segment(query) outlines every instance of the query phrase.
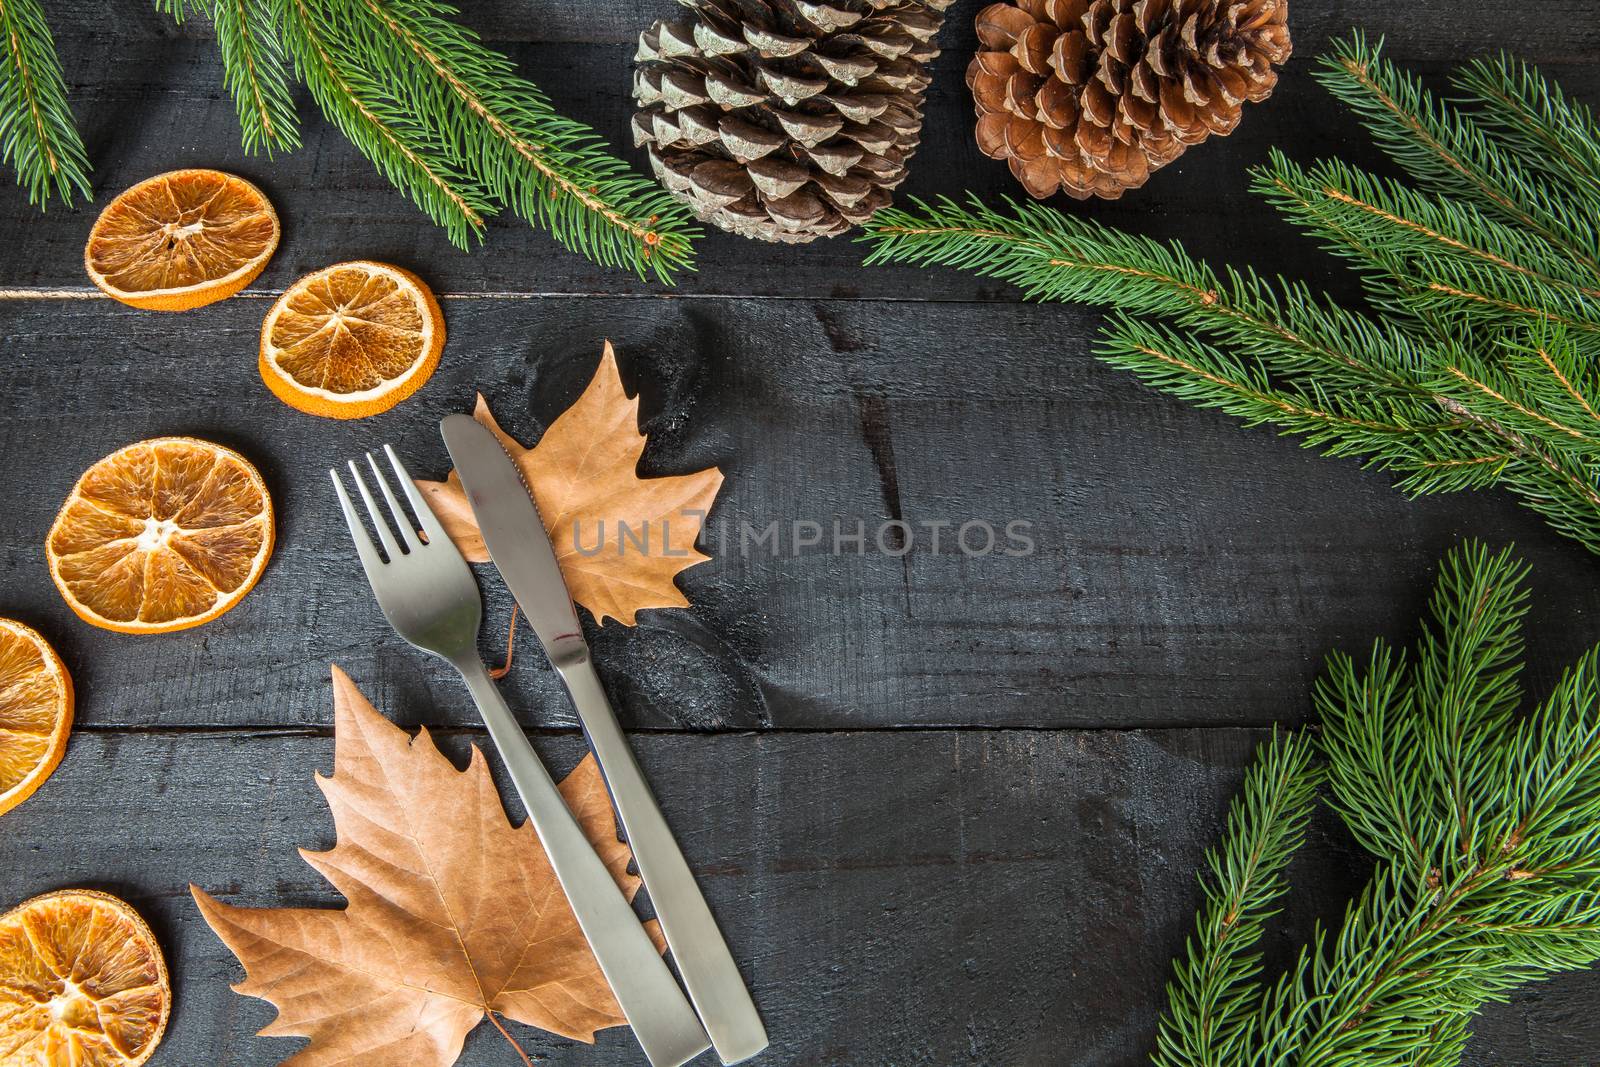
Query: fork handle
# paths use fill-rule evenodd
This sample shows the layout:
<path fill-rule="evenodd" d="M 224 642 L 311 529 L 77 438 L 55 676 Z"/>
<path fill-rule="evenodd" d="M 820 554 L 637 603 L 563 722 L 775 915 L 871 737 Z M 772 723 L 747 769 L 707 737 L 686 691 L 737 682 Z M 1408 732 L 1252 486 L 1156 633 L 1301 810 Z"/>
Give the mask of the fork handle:
<path fill-rule="evenodd" d="M 689 993 L 723 1063 L 732 1064 L 755 1055 L 768 1045 L 767 1033 L 731 953 L 624 735 L 591 660 L 586 656 L 579 661 L 558 666 L 604 776 L 655 911 Z"/>
<path fill-rule="evenodd" d="M 640 920 L 585 835 L 480 659 L 473 654 L 451 661 L 465 681 L 525 807 L 580 926 L 622 1010 L 653 1067 L 678 1067 L 710 1046 L 708 1038 L 695 1013 Z"/>

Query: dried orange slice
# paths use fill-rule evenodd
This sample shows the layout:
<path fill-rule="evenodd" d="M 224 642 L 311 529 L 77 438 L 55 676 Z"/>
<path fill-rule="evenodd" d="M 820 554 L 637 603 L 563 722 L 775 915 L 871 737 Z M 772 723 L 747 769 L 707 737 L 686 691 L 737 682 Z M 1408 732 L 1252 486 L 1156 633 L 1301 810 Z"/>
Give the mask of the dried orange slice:
<path fill-rule="evenodd" d="M 71 608 L 87 623 L 125 633 L 160 633 L 192 627 L 214 619 L 235 606 L 257 582 L 275 543 L 272 504 L 261 476 L 247 460 L 227 448 L 193 438 L 167 437 L 134 443 L 97 462 L 80 479 L 62 507 L 47 538 L 46 553 L 53 579 Z"/>
<path fill-rule="evenodd" d="M 300 279 L 274 304 L 263 323 L 258 368 L 268 388 L 287 404 L 305 413 L 344 419 L 364 417 L 386 411 L 419 389 L 435 371 L 445 339 L 443 316 L 436 298 L 426 284 L 409 271 L 383 263 L 356 261 L 330 266 Z"/>
<path fill-rule="evenodd" d="M 139 1067 L 149 1060 L 165 1033 L 171 1007 L 171 989 L 163 955 L 148 925 L 125 901 L 91 890 L 64 890 L 32 898 L 0 917 L 0 1067 Z"/>
<path fill-rule="evenodd" d="M 62 661 L 40 634 L 22 623 L 0 617 L 0 814 L 10 810 L 29 797 L 58 766 L 64 753 L 73 718 L 74 694 L 71 679 Z"/>
<path fill-rule="evenodd" d="M 114 299 L 141 309 L 180 311 L 196 308 L 231 296 L 256 279 L 277 247 L 281 227 L 275 210 L 260 189 L 241 178 L 215 170 L 191 169 L 165 173 L 140 182 L 115 198 L 101 213 L 91 230 L 83 261 L 92 282 Z"/>

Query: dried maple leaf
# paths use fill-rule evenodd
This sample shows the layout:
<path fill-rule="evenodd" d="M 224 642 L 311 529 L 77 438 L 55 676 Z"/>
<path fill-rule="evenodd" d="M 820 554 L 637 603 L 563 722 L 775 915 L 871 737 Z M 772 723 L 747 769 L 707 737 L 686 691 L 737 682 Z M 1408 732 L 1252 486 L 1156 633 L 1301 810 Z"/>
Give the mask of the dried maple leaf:
<path fill-rule="evenodd" d="M 279 1015 L 261 1034 L 312 1039 L 284 1067 L 328 1067 L 360 1062 L 446 1067 L 457 1059 L 467 1034 L 487 1015 L 500 1015 L 587 1043 L 597 1030 L 626 1023 L 529 823 L 511 827 L 481 751 L 474 746 L 469 768 L 458 772 L 423 729 L 414 739 L 384 718 L 334 666 L 335 768 L 332 777 L 317 776 L 337 828 L 337 844 L 327 852 L 300 854 L 348 900 L 346 909 L 244 908 L 221 903 L 194 885 L 190 887 L 206 921 L 247 970 L 235 991 L 274 1003 Z M 632 852 L 619 840 L 603 780 L 590 755 L 561 783 L 561 793 L 627 897 L 636 895 L 641 881 L 627 872 Z M 654 922 L 648 925 L 659 946 L 665 945 Z"/>
<path fill-rule="evenodd" d="M 571 596 L 602 624 L 609 616 L 635 626 L 637 612 L 648 608 L 689 606 L 674 580 L 680 571 L 709 558 L 694 546 L 724 477 L 716 467 L 681 476 L 641 478 L 636 470 L 647 439 L 638 431 L 638 400 L 626 395 L 609 340 L 594 378 L 577 401 L 552 423 L 532 449 L 524 447 L 500 428 L 480 394 L 473 416 L 495 434 L 522 472 L 553 543 Z M 489 558 L 458 475 L 453 470 L 445 482 L 417 482 L 457 547 L 473 562 L 486 562 Z"/>

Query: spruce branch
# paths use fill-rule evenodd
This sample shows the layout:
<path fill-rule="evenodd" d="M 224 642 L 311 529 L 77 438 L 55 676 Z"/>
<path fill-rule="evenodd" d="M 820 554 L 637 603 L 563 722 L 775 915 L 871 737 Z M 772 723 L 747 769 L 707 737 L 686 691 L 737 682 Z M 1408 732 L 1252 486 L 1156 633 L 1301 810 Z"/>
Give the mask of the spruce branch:
<path fill-rule="evenodd" d="M 1419 759 L 1424 770 L 1421 791 L 1444 800 L 1444 810 L 1435 813 L 1435 821 L 1450 828 L 1441 847 L 1467 853 L 1475 852 L 1482 816 L 1481 795 L 1497 769 L 1492 754 L 1523 698 L 1518 679 L 1523 649 L 1519 624 L 1526 611 L 1525 568 L 1514 561 L 1507 550 L 1492 558 L 1478 545 L 1446 558 L 1430 607 L 1435 625 L 1424 630 L 1415 661 L 1414 688 L 1416 704 L 1429 712 L 1421 718 Z"/>
<path fill-rule="evenodd" d="M 1477 203 L 1512 224 L 1526 229 L 1567 250 L 1600 280 L 1600 221 L 1587 216 L 1562 187 L 1549 181 L 1517 145 L 1496 140 L 1472 113 L 1442 101 L 1422 86 L 1420 79 L 1384 60 L 1381 41 L 1373 46 L 1359 32 L 1338 43 L 1322 61 L 1319 80 L 1358 114 L 1388 156 L 1406 170 L 1427 191 Z"/>
<path fill-rule="evenodd" d="M 279 0 L 286 46 L 294 58 L 295 70 L 323 112 L 374 165 L 446 231 L 453 243 L 465 247 L 469 235 L 480 232 L 493 206 L 488 191 L 453 160 L 446 144 L 412 114 L 388 97 L 381 82 L 363 67 L 349 62 L 349 57 L 329 31 L 330 24 L 312 0 Z"/>
<path fill-rule="evenodd" d="M 1572 183 L 1593 200 L 1600 201 L 1600 129 L 1590 108 L 1566 96 L 1558 85 L 1542 77 L 1534 68 L 1504 53 L 1493 59 L 1478 59 L 1467 64 L 1454 80 L 1465 102 L 1480 105 L 1480 123 L 1518 151 L 1520 155 L 1554 181 Z"/>
<path fill-rule="evenodd" d="M 1426 1031 L 1412 1059 L 1405 1061 L 1408 1067 L 1455 1067 L 1460 1063 L 1471 1035 L 1469 1017 L 1464 1015 L 1455 1015 L 1442 1018 Z"/>
<path fill-rule="evenodd" d="M 1530 69 L 1505 59 L 1471 65 L 1457 81 L 1466 105 L 1439 101 L 1357 35 L 1336 47 L 1324 63 L 1323 79 L 1361 118 L 1415 184 L 1382 178 L 1335 159 L 1304 166 L 1276 151 L 1253 175 L 1254 190 L 1359 273 L 1366 287 L 1367 307 L 1346 308 L 1301 284 L 1264 278 L 1246 267 L 1215 270 L 1172 242 L 1157 242 L 1037 204 L 993 206 L 944 200 L 881 212 L 867 225 L 868 261 L 950 266 L 1016 284 L 1032 299 L 1100 304 L 1115 309 L 1097 354 L 1167 393 L 1300 438 L 1331 455 L 1354 456 L 1391 474 L 1412 495 L 1500 486 L 1513 492 L 1557 529 L 1600 552 L 1600 256 L 1600 183 L 1600 132 L 1587 109 L 1567 99 Z"/>
<path fill-rule="evenodd" d="M 361 0 L 337 6 L 349 16 L 353 43 L 381 58 L 373 68 L 394 75 L 389 91 L 417 106 L 421 114 L 435 116 L 440 134 L 485 182 L 493 196 L 573 249 L 604 265 L 632 265 L 642 276 L 647 268 L 664 280 L 689 262 L 687 211 L 660 188 L 605 152 L 597 133 L 556 113 L 545 96 L 531 83 L 520 78 L 507 58 L 482 46 L 473 34 L 450 21 L 455 9 L 437 0 Z"/>
<path fill-rule="evenodd" d="M 1317 709 L 1340 708 L 1344 714 L 1323 716 L 1321 744 L 1330 757 L 1329 785 L 1332 804 L 1359 844 L 1407 873 L 1415 887 L 1424 885 L 1432 873 L 1439 848 L 1437 814 L 1416 810 L 1426 774 L 1422 761 L 1420 732 L 1405 658 L 1380 642 L 1372 649 L 1363 671 L 1350 656 L 1336 652 L 1329 656 L 1324 674 L 1316 683 L 1312 700 Z"/>
<path fill-rule="evenodd" d="M 227 86 L 236 101 L 246 150 L 290 150 L 300 141 L 284 69 L 290 64 L 324 114 L 391 181 L 463 248 L 482 234 L 489 216 L 506 207 L 596 264 L 622 267 L 669 283 L 678 271 L 692 268 L 692 243 L 699 233 L 684 206 L 609 152 L 593 129 L 561 115 L 535 85 L 521 76 L 507 57 L 487 47 L 457 20 L 457 9 L 442 0 L 156 0 L 158 7 L 181 19 L 186 3 L 207 13 L 217 33 Z"/>
<path fill-rule="evenodd" d="M 1246 776 L 1241 793 L 1230 805 L 1223 844 L 1208 850 L 1205 858 L 1206 876 L 1201 878 L 1205 900 L 1196 929 L 1168 987 L 1171 1006 L 1161 1019 L 1153 1062 L 1161 1067 L 1235 1063 L 1244 1050 L 1257 997 L 1262 958 L 1254 950 L 1279 898 L 1288 890 L 1284 869 L 1302 842 L 1314 803 L 1319 771 L 1313 766 L 1314 746 L 1305 738 L 1275 732 Z"/>
<path fill-rule="evenodd" d="M 1377 641 L 1363 667 L 1336 653 L 1314 692 L 1323 727 L 1319 742 L 1277 735 L 1262 746 L 1227 819 L 1222 842 L 1208 853 L 1209 880 L 1196 932 L 1177 961 L 1152 1061 L 1162 1067 L 1450 1067 L 1459 1063 L 1476 1012 L 1522 984 L 1600 961 L 1600 647 L 1583 656 L 1535 711 L 1516 721 L 1526 568 L 1510 555 L 1468 542 L 1441 564 L 1424 634 L 1410 656 Z M 1288 891 L 1281 872 L 1304 835 L 1316 782 L 1326 774 L 1331 804 L 1360 844 L 1376 855 L 1378 867 L 1336 930 L 1315 932 L 1292 965 L 1269 989 L 1261 986 L 1258 959 L 1242 954 L 1259 940 L 1269 908 Z"/>
<path fill-rule="evenodd" d="M 64 76 L 50 31 L 37 0 L 0 0 L 0 154 L 16 171 L 18 184 L 27 190 L 30 203 L 44 207 L 52 194 L 69 205 L 75 195 L 90 199 L 87 154 L 68 105 Z"/>
<path fill-rule="evenodd" d="M 1337 161 L 1325 161 L 1306 170 L 1273 149 L 1269 163 L 1257 172 L 1254 187 L 1283 213 L 1369 277 L 1378 304 L 1422 317 L 1461 315 L 1463 326 L 1519 326 L 1531 320 L 1591 333 L 1600 332 L 1593 308 L 1600 295 L 1600 283 L 1568 256 L 1537 237 L 1487 216 L 1472 204 L 1420 193 L 1397 182 L 1381 179 Z"/>
<path fill-rule="evenodd" d="M 228 89 L 235 102 L 245 151 L 250 154 L 263 149 L 270 158 L 274 151 L 291 151 L 299 147 L 298 119 L 289 90 L 287 64 L 269 0 L 193 0 L 203 5 L 215 27 Z"/>

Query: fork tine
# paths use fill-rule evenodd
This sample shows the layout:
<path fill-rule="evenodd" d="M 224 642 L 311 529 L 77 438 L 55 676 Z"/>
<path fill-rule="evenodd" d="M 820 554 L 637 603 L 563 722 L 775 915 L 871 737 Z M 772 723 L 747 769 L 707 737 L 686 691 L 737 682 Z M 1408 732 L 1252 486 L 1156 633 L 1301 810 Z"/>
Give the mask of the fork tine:
<path fill-rule="evenodd" d="M 415 549 L 416 534 L 410 519 L 396 498 L 386 477 L 376 461 L 372 453 L 368 452 L 366 458 L 394 520 L 394 530 L 408 553 Z"/>
<path fill-rule="evenodd" d="M 384 450 L 395 471 L 403 491 L 410 503 L 427 539 L 431 543 L 442 543 L 448 540 L 448 535 L 417 487 L 391 445 L 385 445 Z"/>
<path fill-rule="evenodd" d="M 384 565 L 359 518 L 352 501 L 337 470 L 330 468 L 329 474 L 332 481 L 351 536 L 361 562 L 370 582 L 377 582 L 377 570 Z"/>
<path fill-rule="evenodd" d="M 354 461 L 349 461 L 348 465 L 352 478 L 365 505 L 369 516 L 390 563 L 397 561 L 401 555 L 399 547 L 375 500 L 362 477 L 359 469 Z"/>

